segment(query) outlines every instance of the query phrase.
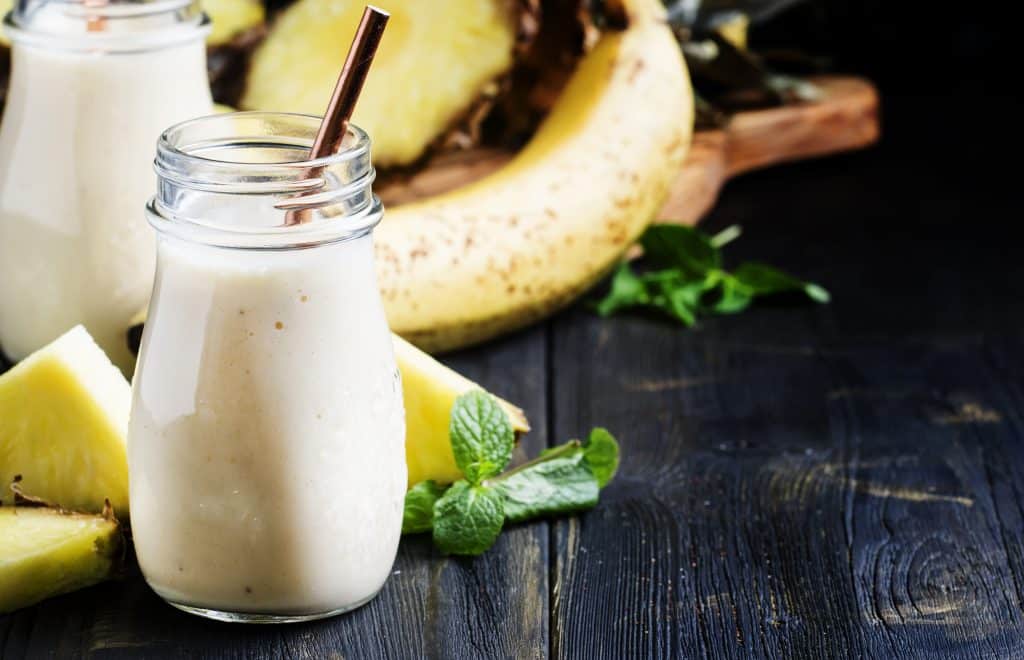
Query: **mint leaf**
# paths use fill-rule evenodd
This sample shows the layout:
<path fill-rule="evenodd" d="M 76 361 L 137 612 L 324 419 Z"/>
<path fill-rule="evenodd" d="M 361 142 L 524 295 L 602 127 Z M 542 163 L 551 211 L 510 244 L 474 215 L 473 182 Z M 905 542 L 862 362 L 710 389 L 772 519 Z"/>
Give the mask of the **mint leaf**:
<path fill-rule="evenodd" d="M 627 262 L 621 263 L 612 280 L 609 293 L 595 305 L 598 313 L 605 317 L 619 311 L 637 307 L 657 310 L 689 327 L 696 324 L 702 314 L 735 314 L 748 308 L 757 296 L 798 290 L 819 303 L 829 303 L 830 294 L 819 285 L 801 280 L 779 270 L 760 263 L 744 263 L 733 274 L 723 270 L 720 248 L 736 239 L 741 233 L 739 227 L 731 226 L 711 237 L 695 229 L 683 226 L 658 224 L 650 226 L 640 240 L 644 250 L 644 263 L 655 268 L 637 274 Z"/>
<path fill-rule="evenodd" d="M 733 314 L 743 311 L 752 303 L 755 293 L 752 288 L 737 278 L 724 272 L 718 289 L 719 297 L 710 307 L 710 311 L 720 314 Z"/>
<path fill-rule="evenodd" d="M 613 435 L 606 428 L 599 427 L 592 429 L 588 438 L 583 444 L 583 455 L 600 488 L 605 487 L 611 480 L 617 471 L 619 463 L 619 447 Z"/>
<path fill-rule="evenodd" d="M 514 432 L 506 414 L 491 396 L 482 391 L 476 390 L 459 396 L 454 403 L 451 414 L 449 432 L 455 462 L 470 483 L 479 484 L 485 479 L 502 471 L 509 462 L 514 446 Z"/>
<path fill-rule="evenodd" d="M 627 262 L 621 262 L 612 279 L 610 291 L 606 297 L 597 303 L 596 310 L 601 316 L 607 316 L 621 309 L 643 304 L 649 301 L 645 284 L 631 269 Z"/>
<path fill-rule="evenodd" d="M 804 281 L 773 267 L 757 262 L 748 262 L 738 267 L 734 275 L 737 280 L 749 288 L 757 295 L 766 295 L 796 291 L 802 291 L 810 298 L 820 303 L 826 303 L 830 301 L 830 294 L 822 287 L 816 284 Z"/>
<path fill-rule="evenodd" d="M 490 548 L 500 533 L 504 523 L 503 496 L 497 489 L 471 484 L 464 480 L 459 480 L 435 503 L 434 511 L 433 542 L 443 553 L 459 555 L 478 555 Z"/>
<path fill-rule="evenodd" d="M 598 481 L 586 461 L 583 451 L 576 442 L 570 453 L 538 462 L 510 473 L 495 483 L 495 487 L 504 496 L 504 511 L 506 519 L 512 522 L 520 522 L 537 517 L 572 512 L 591 508 L 598 502 L 599 488 Z"/>
<path fill-rule="evenodd" d="M 693 277 L 703 277 L 707 272 L 721 267 L 721 252 L 712 242 L 711 238 L 699 231 L 682 225 L 656 224 L 649 227 L 642 236 L 640 242 L 644 250 L 645 257 L 651 265 L 663 268 L 681 268 Z"/>
<path fill-rule="evenodd" d="M 680 277 L 678 278 L 664 279 L 659 282 L 660 295 L 654 297 L 654 305 L 670 316 L 677 319 L 685 325 L 692 326 L 697 322 L 697 317 L 700 307 L 700 300 L 706 289 L 705 279 L 687 281 Z"/>
<path fill-rule="evenodd" d="M 402 534 L 408 534 L 428 531 L 433 528 L 434 512 L 434 507 L 437 501 L 447 490 L 447 486 L 442 486 L 431 480 L 416 483 L 405 495 L 402 528 Z"/>

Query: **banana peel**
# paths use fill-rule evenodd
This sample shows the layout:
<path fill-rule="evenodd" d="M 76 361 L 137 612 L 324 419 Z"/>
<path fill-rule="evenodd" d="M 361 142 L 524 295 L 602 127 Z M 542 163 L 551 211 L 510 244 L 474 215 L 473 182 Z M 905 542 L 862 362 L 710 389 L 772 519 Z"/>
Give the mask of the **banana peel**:
<path fill-rule="evenodd" d="M 628 24 L 622 31 L 606 31 L 582 59 L 554 107 L 528 145 L 503 168 L 478 182 L 439 196 L 391 209 L 375 233 L 378 275 L 389 323 L 394 332 L 428 351 L 439 352 L 474 344 L 529 324 L 568 304 L 605 275 L 655 216 L 683 162 L 692 137 L 693 97 L 685 65 L 659 0 L 627 0 L 621 3 Z"/>

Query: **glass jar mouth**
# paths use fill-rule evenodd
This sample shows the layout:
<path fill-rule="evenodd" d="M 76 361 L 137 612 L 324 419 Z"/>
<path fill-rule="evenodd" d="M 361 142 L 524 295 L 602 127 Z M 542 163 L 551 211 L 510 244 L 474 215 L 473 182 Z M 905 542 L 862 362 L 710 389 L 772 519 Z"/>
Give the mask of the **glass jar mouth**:
<path fill-rule="evenodd" d="M 382 206 L 371 190 L 376 175 L 370 159 L 370 138 L 362 129 L 350 124 L 340 151 L 319 159 L 307 158 L 321 121 L 317 116 L 289 113 L 255 111 L 218 114 L 190 120 L 171 126 L 159 137 L 154 168 L 158 176 L 158 190 L 147 206 L 149 221 L 159 232 L 219 247 L 274 250 L 299 248 L 356 238 L 370 232 L 382 217 Z"/>
<path fill-rule="evenodd" d="M 340 151 L 315 160 L 307 158 L 262 161 L 250 159 L 216 157 L 220 152 L 233 153 L 232 149 L 273 149 L 297 154 L 311 150 L 322 117 L 307 114 L 269 111 L 243 111 L 217 114 L 192 119 L 173 125 L 158 137 L 155 167 L 158 175 L 201 187 L 229 186 L 234 192 L 245 193 L 300 192 L 319 188 L 324 184 L 321 177 L 311 177 L 309 173 L 342 165 L 351 165 L 360 176 L 376 176 L 369 158 L 371 142 L 369 136 L 359 127 L 349 123 Z"/>
<path fill-rule="evenodd" d="M 3 28 L 13 42 L 63 51 L 122 53 L 148 51 L 204 38 L 210 30 L 210 19 L 201 9 L 199 0 L 18 0 L 3 19 Z"/>

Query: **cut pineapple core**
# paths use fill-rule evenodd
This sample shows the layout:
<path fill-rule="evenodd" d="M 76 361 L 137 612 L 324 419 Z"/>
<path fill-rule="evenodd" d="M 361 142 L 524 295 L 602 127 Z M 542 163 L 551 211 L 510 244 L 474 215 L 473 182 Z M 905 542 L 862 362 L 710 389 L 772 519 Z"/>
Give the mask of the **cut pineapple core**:
<path fill-rule="evenodd" d="M 463 477 L 455 463 L 449 437 L 450 412 L 456 398 L 467 391 L 480 388 L 477 384 L 445 366 L 424 352 L 397 336 L 393 335 L 397 363 L 402 377 L 407 429 L 406 446 L 409 486 L 429 479 L 448 484 Z M 508 414 L 514 430 L 518 433 L 525 433 L 530 428 L 522 410 L 498 398 L 499 403 Z"/>
<path fill-rule="evenodd" d="M 516 0 L 381 0 L 380 7 L 392 14 L 353 120 L 372 137 L 374 161 L 379 167 L 413 162 L 484 93 L 488 85 L 512 66 L 519 8 Z M 255 52 L 241 105 L 243 109 L 288 111 L 323 115 L 347 48 L 358 24 L 365 2 L 352 0 L 299 0 L 279 16 L 264 43 Z"/>
<path fill-rule="evenodd" d="M 110 577 L 120 556 L 121 536 L 117 522 L 104 516 L 66 513 L 51 509 L 2 506 L 0 510 L 0 613 L 9 612 L 38 602 L 44 599 L 94 584 Z"/>
<path fill-rule="evenodd" d="M 78 326 L 27 358 L 0 377 L 0 503 L 11 504 L 13 495 L 8 486 L 21 474 L 20 488 L 24 493 L 67 509 L 101 512 L 107 498 L 119 516 L 128 514 L 128 476 L 126 452 L 126 435 L 130 401 L 130 385 L 82 327 Z"/>

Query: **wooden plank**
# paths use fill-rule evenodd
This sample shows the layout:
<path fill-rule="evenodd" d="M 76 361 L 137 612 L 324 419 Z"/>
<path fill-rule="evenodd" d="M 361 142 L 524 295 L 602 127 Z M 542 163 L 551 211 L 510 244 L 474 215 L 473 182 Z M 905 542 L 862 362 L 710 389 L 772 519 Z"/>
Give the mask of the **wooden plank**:
<path fill-rule="evenodd" d="M 476 560 L 439 557 L 426 537 L 403 538 L 394 573 L 377 599 L 356 612 L 325 621 L 287 626 L 229 626 L 185 615 L 160 602 L 137 574 L 124 580 L 70 594 L 0 618 L 0 656 L 6 660 L 42 657 L 196 657 L 227 658 L 291 656 L 325 658 L 466 657 L 546 657 L 548 646 L 548 525 L 541 523 L 507 531 L 492 550 Z M 517 450 L 517 459 L 534 454 L 546 445 L 545 330 L 538 327 L 485 349 L 450 356 L 447 361 L 487 388 L 525 407 L 535 429 Z"/>
<path fill-rule="evenodd" d="M 965 201 L 965 190 L 995 210 L 1013 204 L 1013 188 L 989 179 L 989 170 L 966 171 L 923 160 L 916 146 L 931 135 L 911 113 L 894 117 L 907 141 L 883 150 L 741 178 L 710 219 L 709 232 L 740 222 L 747 233 L 727 251 L 733 264 L 742 259 L 765 260 L 821 282 L 835 294 L 832 306 L 760 304 L 742 316 L 712 319 L 689 331 L 653 318 L 596 319 L 580 307 L 557 322 L 552 343 L 553 441 L 602 423 L 618 434 L 625 454 L 622 471 L 595 511 L 556 525 L 551 633 L 553 657 L 666 657 L 749 658 L 898 657 L 964 658 L 1019 657 L 1024 653 L 1021 586 L 1024 582 L 1024 400 L 1019 375 L 1024 370 L 1019 289 L 1024 267 L 1014 256 L 1011 224 L 987 217 Z"/>
<path fill-rule="evenodd" d="M 619 434 L 625 452 L 622 473 L 594 512 L 557 525 L 553 650 L 560 657 L 673 657 L 821 658 L 826 657 L 1014 657 L 1024 654 L 1024 620 L 1021 615 L 1023 444 L 1020 423 L 1024 402 L 1012 381 L 996 381 L 1003 398 L 992 394 L 991 371 L 971 367 L 984 361 L 984 351 L 968 343 L 939 350 L 912 342 L 840 347 L 801 342 L 770 344 L 738 331 L 724 342 L 723 322 L 708 323 L 708 332 L 680 337 L 674 328 L 626 321 L 599 322 L 576 314 L 555 335 L 555 438 L 561 438 L 603 422 Z"/>

